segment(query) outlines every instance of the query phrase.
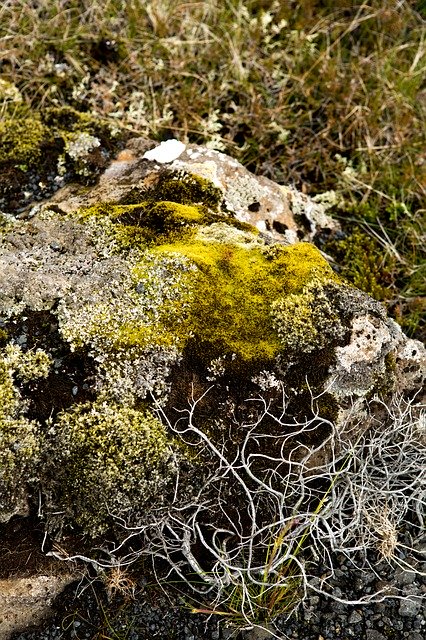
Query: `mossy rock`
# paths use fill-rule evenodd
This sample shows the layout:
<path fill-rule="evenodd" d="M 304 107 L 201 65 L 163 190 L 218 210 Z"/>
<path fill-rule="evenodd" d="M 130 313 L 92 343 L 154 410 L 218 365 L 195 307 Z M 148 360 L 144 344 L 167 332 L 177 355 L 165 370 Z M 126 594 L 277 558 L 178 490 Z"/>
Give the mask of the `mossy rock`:
<path fill-rule="evenodd" d="M 87 305 L 80 307 L 80 319 L 84 318 L 83 328 L 73 320 L 63 318 L 62 329 L 67 339 L 76 347 L 100 341 L 104 348 L 121 349 L 177 348 L 181 352 L 188 348 L 197 351 L 206 368 L 215 358 L 228 358 L 228 370 L 269 363 L 288 348 L 289 340 L 284 338 L 285 310 L 277 311 L 277 301 L 299 295 L 299 308 L 305 303 L 306 311 L 304 325 L 312 328 L 304 344 L 301 333 L 291 349 L 299 348 L 301 352 L 322 348 L 325 339 L 330 337 L 333 331 L 327 332 L 325 323 L 335 325 L 336 316 L 331 313 L 312 314 L 316 289 L 320 295 L 322 284 L 340 282 L 316 247 L 308 243 L 268 246 L 260 239 L 258 230 L 237 220 L 219 209 L 219 199 L 215 198 L 210 207 L 199 203 L 204 185 L 200 179 L 165 175 L 154 188 L 154 194 L 161 199 L 156 202 L 149 191 L 144 202 L 125 205 L 99 205 L 80 211 L 78 215 L 87 223 L 96 224 L 112 237 L 122 252 L 132 252 L 131 273 L 126 283 L 120 282 L 126 292 L 127 310 L 106 288 Z M 168 196 L 172 194 L 172 185 L 176 185 L 177 202 L 163 200 L 162 183 Z M 194 187 L 193 204 L 188 203 L 190 185 Z M 315 329 L 313 325 L 320 322 L 321 315 L 322 328 Z M 311 294 L 303 293 L 309 284 Z M 292 309 L 287 314 L 291 325 Z M 183 190 L 185 203 L 180 202 Z"/>
<path fill-rule="evenodd" d="M 245 435 L 245 423 L 257 421 L 246 401 L 261 396 L 273 412 L 285 396 L 290 421 L 321 420 L 335 421 L 346 398 L 391 388 L 394 374 L 388 364 L 399 338 L 380 304 L 342 281 L 312 243 L 271 244 L 271 239 L 227 210 L 221 191 L 203 177 L 156 168 L 152 175 L 146 170 L 138 187 L 128 191 L 125 201 L 109 201 L 67 212 L 49 205 L 29 221 L 7 219 L 0 236 L 0 327 L 5 370 L 2 388 L 12 408 L 6 419 L 25 424 L 34 441 L 34 453 L 20 478 L 21 485 L 38 481 L 46 497 L 46 510 L 51 531 L 64 522 L 89 536 L 121 535 L 118 521 L 137 526 L 152 509 L 169 501 L 177 464 L 185 465 L 189 496 L 201 486 L 203 469 L 212 462 L 195 442 L 178 439 L 170 426 L 197 401 L 194 420 L 231 459 Z M 271 419 L 261 423 L 271 438 L 281 438 L 283 428 Z M 307 436 L 305 446 L 317 446 L 328 434 L 318 428 Z M 168 416 L 163 425 L 155 416 Z M 56 511 L 63 514 L 56 523 Z"/>
<path fill-rule="evenodd" d="M 105 401 L 99 400 L 94 403 L 81 404 L 68 411 L 61 412 L 49 431 L 50 442 L 47 446 L 45 456 L 54 456 L 55 465 L 47 458 L 44 474 L 45 489 L 51 490 L 58 508 L 65 511 L 65 519 L 80 526 L 85 533 L 95 537 L 112 528 L 120 529 L 120 522 L 132 526 L 142 521 L 145 513 L 154 503 L 157 507 L 164 501 L 167 489 L 176 471 L 176 461 L 165 427 L 146 409 L 135 410 Z"/>
<path fill-rule="evenodd" d="M 109 158 L 120 146 L 123 135 L 120 131 L 113 131 L 109 124 L 88 114 L 80 113 L 68 107 L 52 108 L 38 112 L 31 112 L 24 105 L 19 105 L 0 122 L 0 206 L 6 213 L 20 213 L 36 201 L 51 195 L 61 186 L 73 179 L 87 184 L 93 182 L 106 165 Z"/>

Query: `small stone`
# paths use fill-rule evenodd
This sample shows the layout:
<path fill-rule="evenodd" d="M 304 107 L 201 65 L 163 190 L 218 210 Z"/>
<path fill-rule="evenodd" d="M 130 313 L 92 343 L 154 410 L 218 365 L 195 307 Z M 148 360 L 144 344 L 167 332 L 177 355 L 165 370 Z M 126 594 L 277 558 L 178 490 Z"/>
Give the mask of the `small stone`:
<path fill-rule="evenodd" d="M 405 617 L 415 617 L 418 613 L 420 609 L 421 603 L 420 599 L 416 599 L 407 597 L 408 598 L 401 601 L 399 608 L 399 612 L 400 616 Z"/>
<path fill-rule="evenodd" d="M 366 635 L 366 640 L 386 640 L 386 638 L 383 634 L 378 631 L 374 630 L 367 630 Z"/>
<path fill-rule="evenodd" d="M 349 617 L 348 621 L 352 626 L 361 622 L 363 618 L 362 617 L 358 611 L 353 611 Z"/>

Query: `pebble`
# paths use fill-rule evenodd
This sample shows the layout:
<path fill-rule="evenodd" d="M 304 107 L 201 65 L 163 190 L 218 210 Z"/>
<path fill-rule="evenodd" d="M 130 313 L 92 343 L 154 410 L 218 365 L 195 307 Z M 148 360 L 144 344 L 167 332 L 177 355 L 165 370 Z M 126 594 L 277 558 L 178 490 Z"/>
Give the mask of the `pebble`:
<path fill-rule="evenodd" d="M 348 620 L 349 624 L 353 625 L 357 624 L 361 622 L 363 618 L 361 614 L 356 611 L 353 611 L 350 615 Z"/>

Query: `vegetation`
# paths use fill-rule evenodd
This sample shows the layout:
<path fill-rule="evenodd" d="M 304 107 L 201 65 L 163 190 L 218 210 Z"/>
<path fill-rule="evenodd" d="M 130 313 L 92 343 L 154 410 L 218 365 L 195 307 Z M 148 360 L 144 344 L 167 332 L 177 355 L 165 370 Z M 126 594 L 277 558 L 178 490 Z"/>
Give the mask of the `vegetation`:
<path fill-rule="evenodd" d="M 204 1 L 138 0 L 3 0 L 0 10 L 0 210 L 18 214 L 36 199 L 42 199 L 69 180 L 91 183 L 129 136 L 146 136 L 159 141 L 172 137 L 227 152 L 255 172 L 295 187 L 329 204 L 330 212 L 342 223 L 342 233 L 317 238 L 318 246 L 331 258 L 337 277 L 315 249 L 304 244 L 288 249 L 263 247 L 254 230 L 228 221 L 226 234 L 219 192 L 201 181 L 162 181 L 153 191 L 119 207 L 100 205 L 80 215 L 102 221 L 119 250 L 129 250 L 129 273 L 110 273 L 110 298 L 94 290 L 92 302 L 73 315 L 64 305 L 57 311 L 63 337 L 75 350 L 88 346 L 95 355 L 109 348 L 117 354 L 101 372 L 105 397 L 60 411 L 49 435 L 62 453 L 60 474 L 52 480 L 52 494 L 61 481 L 61 505 L 90 535 L 105 533 L 110 508 L 125 520 L 130 498 L 144 505 L 174 473 L 166 428 L 142 405 L 164 383 L 154 378 L 160 362 L 167 373 L 177 360 L 176 349 L 195 334 L 208 337 L 200 356 L 222 368 L 218 356 L 236 354 L 246 366 L 259 351 L 267 361 L 281 349 L 293 350 L 289 327 L 304 344 L 310 368 L 311 351 L 344 334 L 329 304 L 340 275 L 384 303 L 410 336 L 424 338 L 425 284 L 424 202 L 426 193 L 425 2 L 380 0 L 363 3 L 323 0 L 247 0 Z M 310 433 L 320 424 L 333 428 L 321 414 L 298 424 L 286 424 L 286 398 L 277 416 L 269 412 L 268 395 L 278 388 L 276 379 L 266 371 L 262 419 L 246 429 L 248 458 L 227 459 L 194 421 L 192 412 L 167 428 L 178 440 L 185 428 L 219 464 L 206 485 L 225 514 L 230 476 L 234 481 L 249 521 L 240 529 L 234 512 L 226 514 L 229 523 L 219 536 L 203 537 L 203 531 L 218 524 L 210 503 L 174 513 L 171 520 L 158 521 L 146 553 L 169 560 L 177 572 L 193 571 L 204 582 L 199 601 L 246 622 L 260 613 L 263 622 L 288 609 L 307 585 L 307 574 L 298 556 L 308 534 L 314 552 L 326 563 L 333 545 L 353 559 L 360 547 L 392 557 L 403 518 L 420 505 L 418 467 L 425 447 L 410 404 L 383 408 L 384 426 L 334 452 L 331 463 L 311 462 L 330 497 L 322 513 L 324 491 L 311 486 L 310 452 L 301 462 L 291 456 L 269 472 L 272 456 L 256 454 L 260 437 L 285 450 L 286 430 Z M 30 482 L 40 457 L 39 425 L 18 412 L 19 385 L 48 374 L 50 357 L 38 350 L 28 355 L 5 349 L 0 352 L 0 431 L 2 483 L 14 504 L 21 471 Z M 136 372 L 143 349 L 152 344 L 154 324 L 157 339 L 147 380 L 123 384 L 129 361 Z M 189 526 L 194 540 L 212 559 L 209 567 L 200 567 L 188 544 Z M 148 289 L 161 317 L 153 317 L 139 294 Z M 114 300 L 114 286 L 129 292 L 127 303 L 121 306 Z M 261 436 L 254 431 L 263 419 L 278 431 Z M 357 474 L 360 470 L 369 490 L 358 499 Z M 401 472 L 394 462 L 393 441 L 399 444 Z M 259 305 L 259 281 L 265 282 L 265 264 L 269 275 Z M 169 317 L 181 328 L 173 341 Z M 137 461 L 140 475 L 135 477 L 127 460 Z M 392 486 L 383 488 L 383 467 Z M 301 486 L 306 493 L 305 503 L 298 502 Z M 183 550 L 186 554 L 180 565 L 175 556 Z M 138 312 L 147 325 L 134 323 Z M 259 526 L 268 509 L 267 526 Z M 150 531 L 137 530 L 138 540 Z M 8 336 L 0 331 L 1 346 Z M 205 597 L 210 586 L 214 599 Z"/>
<path fill-rule="evenodd" d="M 47 376 L 49 365 L 49 357 L 42 351 L 22 353 L 19 347 L 5 349 L 0 349 L 0 522 L 4 522 L 17 513 L 26 513 L 28 509 L 26 483 L 32 480 L 37 474 L 40 449 L 38 426 L 36 422 L 28 420 L 23 414 L 19 391 L 14 384 L 14 376 L 26 380 Z"/>
<path fill-rule="evenodd" d="M 130 523 L 135 520 L 139 522 L 150 501 L 155 497 L 157 502 L 161 504 L 161 495 L 176 469 L 164 426 L 148 411 L 138 411 L 110 403 L 99 401 L 97 403 L 78 405 L 72 410 L 60 414 L 55 424 L 51 426 L 52 447 L 47 453 L 47 458 L 54 455 L 59 463 L 51 480 L 60 507 L 66 511 L 66 515 L 83 528 L 84 532 L 94 537 L 106 531 L 111 523 L 110 513 L 115 512 L 121 518 L 125 518 Z M 52 464 L 47 463 L 46 477 Z"/>
<path fill-rule="evenodd" d="M 344 275 L 388 303 L 388 307 L 410 335 L 421 337 L 424 327 L 424 245 L 422 238 L 425 189 L 425 105 L 423 81 L 426 55 L 424 32 L 424 2 L 383 0 L 369 3 L 327 2 L 316 0 L 288 1 L 239 0 L 192 2 L 97 0 L 39 0 L 30 4 L 21 0 L 5 0 L 0 10 L 0 114 L 15 119 L 24 109 L 34 117 L 46 110 L 65 106 L 109 123 L 112 132 L 125 129 L 129 134 L 144 135 L 160 140 L 173 136 L 185 141 L 203 143 L 231 154 L 252 170 L 282 182 L 292 183 L 312 195 L 334 190 L 339 196 L 333 213 L 340 217 L 353 251 L 358 248 L 358 273 L 350 269 Z M 360 228 L 369 236 L 369 252 L 377 266 L 362 273 L 365 248 L 351 235 Z M 20 154 L 28 161 L 30 149 L 22 142 Z M 43 129 L 38 124 L 31 135 L 41 135 Z"/>

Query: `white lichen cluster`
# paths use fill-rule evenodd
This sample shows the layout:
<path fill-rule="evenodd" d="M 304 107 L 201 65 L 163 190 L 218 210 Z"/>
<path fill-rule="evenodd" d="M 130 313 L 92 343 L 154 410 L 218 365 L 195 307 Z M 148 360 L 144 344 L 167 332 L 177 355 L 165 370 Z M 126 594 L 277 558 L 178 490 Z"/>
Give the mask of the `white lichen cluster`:
<path fill-rule="evenodd" d="M 157 396 L 165 394 L 171 366 L 179 360 L 180 339 L 178 334 L 170 331 L 168 325 L 169 316 L 173 317 L 174 324 L 179 317 L 183 326 L 190 309 L 191 299 L 191 284 L 198 269 L 184 257 L 156 255 L 152 252 L 135 252 L 127 257 L 128 265 L 119 272 L 105 273 L 97 288 L 89 289 L 86 294 L 72 294 L 62 300 L 58 308 L 59 327 L 62 337 L 70 344 L 71 350 L 86 348 L 98 364 L 97 385 L 99 391 L 111 395 L 120 402 L 133 405 L 136 398 L 143 399 L 150 393 Z"/>
<path fill-rule="evenodd" d="M 62 178 L 66 172 L 67 160 L 72 160 L 73 164 L 73 168 L 76 173 L 82 176 L 87 176 L 90 172 L 87 163 L 90 154 L 101 145 L 101 141 L 96 137 L 84 132 L 80 132 L 71 134 L 65 145 L 65 153 L 60 155 L 57 162 L 57 182 L 61 183 Z"/>
<path fill-rule="evenodd" d="M 66 145 L 66 152 L 70 158 L 76 161 L 77 160 L 85 159 L 88 155 L 91 152 L 101 144 L 98 138 L 85 132 L 81 132 L 74 135 Z"/>
<path fill-rule="evenodd" d="M 0 77 L 0 100 L 6 102 L 21 103 L 23 99 L 21 93 L 17 87 L 12 83 Z"/>
<path fill-rule="evenodd" d="M 98 366 L 96 386 L 101 397 L 109 397 L 122 405 L 132 407 L 139 400 L 154 397 L 161 403 L 166 401 L 170 386 L 169 380 L 172 367 L 178 363 L 181 356 L 178 350 L 172 347 L 166 348 L 153 346 L 152 348 L 140 349 L 135 347 L 130 350 L 126 348 L 118 349 L 110 353 L 99 354 L 96 358 Z"/>
<path fill-rule="evenodd" d="M 282 383 L 276 376 L 272 371 L 263 370 L 256 375 L 251 378 L 252 382 L 256 384 L 262 391 L 266 391 L 275 389 L 279 389 Z"/>

